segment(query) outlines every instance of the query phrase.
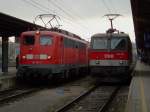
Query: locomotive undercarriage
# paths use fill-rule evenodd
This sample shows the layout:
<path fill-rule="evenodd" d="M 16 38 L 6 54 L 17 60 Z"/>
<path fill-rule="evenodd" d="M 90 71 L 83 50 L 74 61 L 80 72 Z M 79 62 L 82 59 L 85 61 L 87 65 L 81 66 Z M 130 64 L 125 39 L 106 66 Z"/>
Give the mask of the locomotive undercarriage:
<path fill-rule="evenodd" d="M 92 76 L 100 77 L 111 76 L 115 76 L 113 77 L 118 76 L 116 77 L 120 76 L 123 77 L 121 76 L 125 76 L 129 75 L 130 69 L 130 67 L 129 66 L 123 67 L 117 66 L 119 67 L 105 66 L 101 67 L 97 66 L 93 67 L 90 67 L 90 74 L 94 75 Z"/>
<path fill-rule="evenodd" d="M 35 65 L 35 66 L 20 65 L 17 72 L 17 78 L 20 79 L 54 79 L 52 78 L 68 79 L 75 76 L 79 77 L 79 75 L 86 75 L 88 71 L 88 67 L 84 66 L 80 67 L 78 66 L 74 66 L 66 67 L 63 65 L 53 65 L 49 66 L 51 65 L 46 66 L 42 65 L 43 66 L 39 65 L 41 66 Z"/>

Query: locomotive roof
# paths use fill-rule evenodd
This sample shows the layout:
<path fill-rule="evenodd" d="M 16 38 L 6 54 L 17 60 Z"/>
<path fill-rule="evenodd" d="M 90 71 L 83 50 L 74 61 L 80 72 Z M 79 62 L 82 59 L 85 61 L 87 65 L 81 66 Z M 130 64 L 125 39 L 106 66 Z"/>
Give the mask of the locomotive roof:
<path fill-rule="evenodd" d="M 92 37 L 92 38 L 101 37 L 109 37 L 111 35 L 117 37 L 129 37 L 129 35 L 125 33 L 110 33 L 112 34 L 106 33 L 96 33 L 98 34 L 94 34 Z"/>
<path fill-rule="evenodd" d="M 80 41 L 86 43 L 87 43 L 87 41 L 81 38 L 77 35 L 69 32 L 69 34 L 66 34 L 62 32 L 54 31 L 47 30 L 46 32 L 46 30 L 42 31 L 44 30 L 40 31 L 40 34 L 46 34 L 44 35 L 48 34 L 46 35 L 50 34 L 55 35 L 60 35 L 74 40 Z M 33 35 L 39 30 L 35 31 L 27 31 L 22 33 L 22 34 Z"/>

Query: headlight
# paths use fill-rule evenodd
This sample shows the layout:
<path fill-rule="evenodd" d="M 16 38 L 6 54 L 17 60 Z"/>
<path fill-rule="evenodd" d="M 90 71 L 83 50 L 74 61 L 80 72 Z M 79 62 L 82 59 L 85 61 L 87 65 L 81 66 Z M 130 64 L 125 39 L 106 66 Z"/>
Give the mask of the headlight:
<path fill-rule="evenodd" d="M 47 59 L 51 59 L 51 56 L 48 56 Z"/>
<path fill-rule="evenodd" d="M 22 59 L 25 59 L 26 57 L 27 56 L 22 56 Z"/>

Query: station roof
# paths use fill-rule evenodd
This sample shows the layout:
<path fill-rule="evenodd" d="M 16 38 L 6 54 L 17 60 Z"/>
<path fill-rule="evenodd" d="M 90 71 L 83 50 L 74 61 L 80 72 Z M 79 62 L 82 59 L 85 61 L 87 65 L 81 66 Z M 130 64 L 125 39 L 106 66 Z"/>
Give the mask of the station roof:
<path fill-rule="evenodd" d="M 150 32 L 150 0 L 131 0 L 131 4 L 133 16 L 135 31 L 137 46 L 138 47 L 142 48 L 143 46 L 144 48 L 144 33 L 146 32 Z"/>
<path fill-rule="evenodd" d="M 6 36 L 4 37 L 13 36 L 19 36 L 21 32 L 34 29 L 36 27 L 42 27 L 37 25 L 36 25 L 32 23 L 19 19 L 15 17 L 10 16 L 0 12 L 0 36 Z"/>

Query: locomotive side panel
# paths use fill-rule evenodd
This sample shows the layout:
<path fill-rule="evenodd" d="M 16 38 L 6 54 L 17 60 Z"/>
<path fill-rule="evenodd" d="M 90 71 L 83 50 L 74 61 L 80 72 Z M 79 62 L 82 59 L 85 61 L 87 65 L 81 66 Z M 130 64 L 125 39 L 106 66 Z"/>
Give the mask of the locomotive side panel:
<path fill-rule="evenodd" d="M 44 77 L 56 77 L 54 76 L 64 77 L 68 76 L 70 71 L 73 73 L 79 73 L 78 71 L 88 67 L 88 65 L 87 60 L 88 62 L 87 51 L 88 53 L 86 46 L 87 46 L 85 41 L 78 38 L 71 37 L 58 32 L 44 31 L 29 31 L 22 33 L 21 39 L 20 56 L 20 64 L 17 74 L 18 77 L 30 76 L 35 77 L 41 76 Z M 84 44 L 84 47 L 80 46 Z"/>
<path fill-rule="evenodd" d="M 88 66 L 86 54 L 87 50 L 86 50 L 86 44 L 84 43 L 76 40 L 72 40 L 67 38 L 64 38 L 64 63 L 67 67 L 67 69 L 78 69 L 83 66 L 83 67 L 87 67 Z M 85 47 L 81 46 L 82 45 L 84 44 L 85 46 Z"/>

